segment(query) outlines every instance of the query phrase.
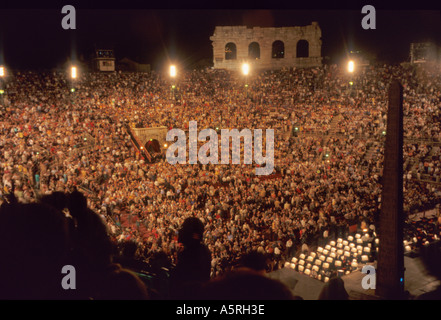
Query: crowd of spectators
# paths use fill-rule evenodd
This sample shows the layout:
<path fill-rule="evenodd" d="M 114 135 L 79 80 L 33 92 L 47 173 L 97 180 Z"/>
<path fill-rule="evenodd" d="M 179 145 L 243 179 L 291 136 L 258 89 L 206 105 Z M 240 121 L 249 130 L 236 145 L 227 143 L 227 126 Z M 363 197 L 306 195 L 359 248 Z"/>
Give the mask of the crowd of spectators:
<path fill-rule="evenodd" d="M 181 248 L 178 231 L 186 218 L 197 217 L 204 225 L 204 241 L 211 254 L 210 278 L 218 277 L 240 263 L 240 258 L 252 251 L 266 254 L 266 271 L 279 269 L 298 251 L 348 234 L 351 225 L 361 229 L 376 226 L 381 203 L 381 181 L 383 162 L 383 147 L 388 97 L 388 83 L 397 77 L 404 87 L 404 161 L 415 166 L 404 172 L 404 206 L 406 213 L 427 209 L 440 201 L 439 177 L 441 156 L 439 147 L 431 147 L 441 142 L 441 72 L 406 66 L 369 66 L 350 76 L 337 65 L 315 68 L 255 72 L 246 79 L 234 72 L 210 69 L 184 72 L 173 82 L 165 75 L 158 73 L 81 73 L 79 79 L 73 80 L 61 72 L 14 72 L 7 81 L 7 96 L 1 107 L 0 135 L 1 191 L 2 201 L 12 192 L 20 202 L 32 203 L 39 197 L 56 192 L 68 193 L 78 189 L 86 195 L 89 208 L 98 213 L 107 225 L 111 239 L 122 250 L 128 242 L 135 244 L 131 257 L 152 265 L 159 255 L 166 266 L 176 266 Z M 275 172 L 269 176 L 255 176 L 255 165 L 179 165 L 171 165 L 165 159 L 149 164 L 137 153 L 125 127 L 159 127 L 188 129 L 188 122 L 198 121 L 198 128 L 275 128 Z M 422 173 L 433 178 L 432 183 L 422 179 Z"/>

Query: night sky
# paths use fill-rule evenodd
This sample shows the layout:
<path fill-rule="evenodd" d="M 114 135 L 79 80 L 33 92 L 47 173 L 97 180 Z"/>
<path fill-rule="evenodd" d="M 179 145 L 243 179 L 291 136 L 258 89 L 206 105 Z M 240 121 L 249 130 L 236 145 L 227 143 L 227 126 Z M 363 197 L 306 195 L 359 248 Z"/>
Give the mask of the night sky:
<path fill-rule="evenodd" d="M 359 50 L 370 53 L 379 59 L 392 63 L 398 63 L 409 59 L 410 42 L 432 41 L 441 47 L 441 17 L 440 10 L 391 10 L 377 9 L 376 30 L 364 30 L 361 26 L 362 17 L 361 6 L 358 10 L 342 8 L 336 10 L 327 8 L 297 9 L 288 8 L 284 10 L 267 8 L 242 7 L 231 10 L 206 8 L 202 9 L 153 9 L 133 7 L 107 7 L 103 9 L 76 7 L 76 30 L 64 30 L 61 26 L 62 14 L 61 9 L 64 4 L 48 8 L 35 6 L 31 7 L 9 8 L 0 10 L 0 63 L 15 69 L 59 68 L 70 58 L 89 58 L 95 47 L 114 49 L 117 60 L 127 57 L 141 63 L 149 63 L 155 69 L 161 68 L 170 59 L 177 61 L 182 65 L 190 68 L 200 60 L 212 60 L 211 36 L 216 25 L 240 25 L 268 27 L 297 26 L 307 25 L 317 20 L 322 30 L 322 55 L 328 62 L 339 62 L 348 50 Z"/>

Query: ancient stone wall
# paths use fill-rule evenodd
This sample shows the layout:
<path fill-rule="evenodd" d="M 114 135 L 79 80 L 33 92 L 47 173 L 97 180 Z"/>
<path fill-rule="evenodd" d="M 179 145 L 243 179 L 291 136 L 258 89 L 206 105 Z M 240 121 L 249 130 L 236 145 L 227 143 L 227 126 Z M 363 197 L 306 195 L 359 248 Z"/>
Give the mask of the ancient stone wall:
<path fill-rule="evenodd" d="M 313 67 L 322 65 L 321 46 L 321 30 L 317 22 L 312 22 L 311 25 L 299 27 L 263 28 L 259 27 L 249 28 L 245 26 L 217 26 L 213 34 L 210 38 L 213 48 L 213 56 L 214 68 L 220 69 L 239 70 L 244 62 L 250 63 L 252 69 L 276 69 L 296 67 Z M 255 42 L 260 50 L 260 57 L 253 57 L 249 55 L 249 51 L 250 45 Z M 281 41 L 283 44 L 283 50 L 277 55 L 273 47 L 275 41 Z M 229 59 L 230 55 L 225 51 L 230 51 L 232 42 L 235 46 L 236 52 L 235 59 Z M 306 48 L 306 56 L 304 45 L 302 50 L 302 41 Z M 297 55 L 301 52 L 303 52 L 300 57 Z M 284 57 L 279 57 L 281 53 Z"/>
<path fill-rule="evenodd" d="M 138 138 L 142 145 L 143 147 L 149 139 L 157 139 L 161 147 L 166 143 L 166 135 L 168 131 L 166 127 L 154 127 L 152 128 L 131 128 L 134 133 Z"/>

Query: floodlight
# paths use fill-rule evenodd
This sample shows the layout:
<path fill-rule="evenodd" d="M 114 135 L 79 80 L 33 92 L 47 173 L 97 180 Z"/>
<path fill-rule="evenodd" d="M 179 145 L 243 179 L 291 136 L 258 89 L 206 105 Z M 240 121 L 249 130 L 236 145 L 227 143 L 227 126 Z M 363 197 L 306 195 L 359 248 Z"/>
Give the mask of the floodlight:
<path fill-rule="evenodd" d="M 299 263 L 302 267 L 305 263 L 305 262 L 302 258 L 300 261 L 299 259 Z"/>
<path fill-rule="evenodd" d="M 243 63 L 242 66 L 242 72 L 246 77 L 249 73 L 250 69 L 250 67 L 248 63 Z"/>
<path fill-rule="evenodd" d="M 330 250 L 331 248 L 331 246 L 330 245 L 326 245 L 325 248 L 326 250 Z"/>
<path fill-rule="evenodd" d="M 319 259 L 322 261 L 325 261 L 326 257 L 323 255 L 321 255 Z"/>
<path fill-rule="evenodd" d="M 355 246 L 355 244 L 354 243 L 350 243 L 349 246 L 350 248 L 354 248 Z"/>
<path fill-rule="evenodd" d="M 319 268 L 320 270 L 319 266 L 316 265 L 312 267 L 312 271 L 319 272 Z"/>
<path fill-rule="evenodd" d="M 338 238 L 337 241 L 338 243 L 342 243 L 340 242 L 344 241 L 340 238 Z"/>
<path fill-rule="evenodd" d="M 302 253 L 303 254 L 300 254 L 299 258 L 304 260 L 306 257 L 306 255 Z"/>
<path fill-rule="evenodd" d="M 310 255 L 307 259 L 308 262 L 312 262 L 314 259 L 315 258 L 311 256 Z"/>
<path fill-rule="evenodd" d="M 362 250 L 366 253 L 370 253 L 371 251 L 372 250 L 368 247 L 364 247 L 364 250 Z"/>
<path fill-rule="evenodd" d="M 170 68 L 170 77 L 174 78 L 175 77 L 176 77 L 177 72 L 176 67 L 175 65 L 171 65 Z"/>
<path fill-rule="evenodd" d="M 0 77 L 4 77 L 5 75 L 5 67 L 4 66 L 0 66 Z"/>
<path fill-rule="evenodd" d="M 368 262 L 369 260 L 368 256 L 366 255 L 362 255 L 361 258 L 362 262 Z"/>
<path fill-rule="evenodd" d="M 327 254 L 328 256 L 329 250 L 324 250 L 323 253 L 326 257 Z"/>
<path fill-rule="evenodd" d="M 336 253 L 334 252 L 333 251 L 330 255 L 330 257 L 335 259 L 336 257 Z"/>
<path fill-rule="evenodd" d="M 348 246 L 349 242 L 346 240 L 344 240 L 343 243 L 344 246 Z"/>
<path fill-rule="evenodd" d="M 293 270 L 294 269 L 296 268 L 296 264 L 292 263 L 291 262 L 290 266 Z"/>
<path fill-rule="evenodd" d="M 327 263 L 332 263 L 333 262 L 333 258 L 331 257 L 327 257 L 326 260 Z"/>
<path fill-rule="evenodd" d="M 290 266 L 290 263 L 289 262 L 285 262 L 285 263 L 284 267 L 287 268 L 291 267 Z"/>
<path fill-rule="evenodd" d="M 317 250 L 317 252 L 322 253 L 323 252 L 323 248 L 322 247 L 318 247 Z"/>
<path fill-rule="evenodd" d="M 342 265 L 342 261 L 338 260 L 335 261 L 335 266 L 337 267 L 341 267 Z"/>
<path fill-rule="evenodd" d="M 297 263 L 298 259 L 295 257 L 293 257 L 291 261 L 294 263 Z"/>
<path fill-rule="evenodd" d="M 356 240 L 357 239 L 361 238 L 361 235 L 357 233 L 355 236 Z"/>
<path fill-rule="evenodd" d="M 405 250 L 408 252 L 412 251 L 411 250 L 411 248 L 408 244 L 406 247 L 405 245 Z"/>
<path fill-rule="evenodd" d="M 303 272 L 304 268 L 304 266 L 300 265 L 298 268 L 299 273 L 300 272 Z"/>
<path fill-rule="evenodd" d="M 311 274 L 311 270 L 309 269 L 305 269 L 304 273 L 309 276 Z"/>
<path fill-rule="evenodd" d="M 73 66 L 72 68 L 71 66 L 71 77 L 72 79 L 76 79 L 77 77 L 77 67 Z"/>
<path fill-rule="evenodd" d="M 348 61 L 348 63 L 347 68 L 348 72 L 353 73 L 355 69 L 355 64 L 353 60 L 352 60 Z"/>
<path fill-rule="evenodd" d="M 330 244 L 333 248 L 336 244 L 336 242 L 335 241 L 331 241 Z"/>
<path fill-rule="evenodd" d="M 348 239 L 349 241 L 353 241 L 354 240 L 353 236 L 349 236 Z"/>
<path fill-rule="evenodd" d="M 329 268 L 330 264 L 329 266 L 329 263 L 325 262 L 325 264 L 324 262 L 322 268 L 325 270 Z"/>
<path fill-rule="evenodd" d="M 313 252 L 309 255 L 312 256 L 314 258 L 318 255 L 314 252 Z"/>

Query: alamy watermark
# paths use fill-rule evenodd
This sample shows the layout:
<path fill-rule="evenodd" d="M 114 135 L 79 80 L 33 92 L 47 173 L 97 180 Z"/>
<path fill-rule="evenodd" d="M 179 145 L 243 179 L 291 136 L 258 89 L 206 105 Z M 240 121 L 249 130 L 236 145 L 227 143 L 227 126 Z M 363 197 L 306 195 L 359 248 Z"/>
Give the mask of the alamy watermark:
<path fill-rule="evenodd" d="M 256 175 L 268 175 L 272 173 L 274 169 L 274 129 L 266 129 L 265 136 L 266 151 L 264 157 L 263 152 L 263 138 L 262 129 L 254 129 L 254 138 L 250 129 L 242 129 L 240 132 L 236 129 L 221 129 L 221 164 L 230 164 L 230 150 L 232 151 L 231 164 L 241 164 L 241 138 L 244 138 L 243 154 L 244 152 L 244 164 L 252 164 L 252 160 L 253 154 L 255 163 L 259 165 L 256 169 Z M 188 152 L 189 158 L 188 164 L 197 164 L 198 162 L 202 164 L 219 164 L 219 140 L 218 133 L 213 129 L 204 129 L 197 133 L 197 121 L 189 121 L 189 148 Z M 167 149 L 166 156 L 167 161 L 171 164 L 187 164 L 186 157 L 187 153 L 186 144 L 187 140 L 185 131 L 178 129 L 172 129 L 167 132 L 166 141 L 174 141 L 176 137 L 178 139 Z M 197 150 L 199 140 L 207 142 Z M 231 149 L 230 146 L 230 137 L 231 139 Z"/>

